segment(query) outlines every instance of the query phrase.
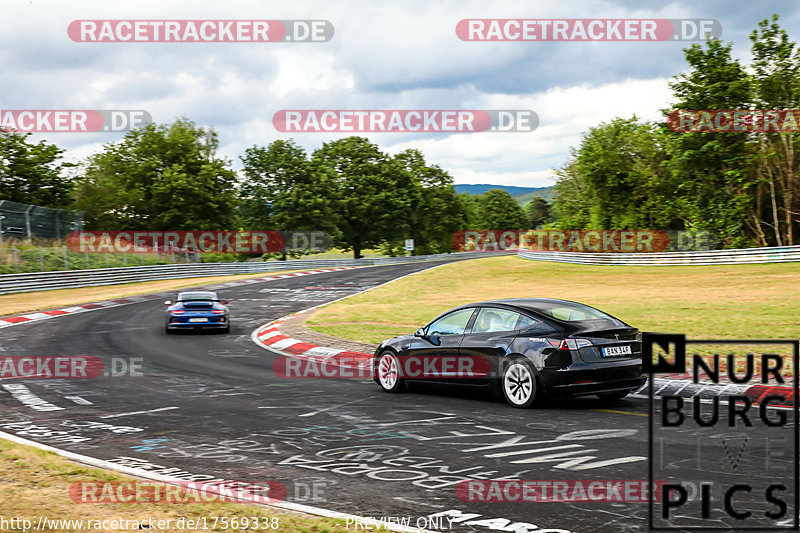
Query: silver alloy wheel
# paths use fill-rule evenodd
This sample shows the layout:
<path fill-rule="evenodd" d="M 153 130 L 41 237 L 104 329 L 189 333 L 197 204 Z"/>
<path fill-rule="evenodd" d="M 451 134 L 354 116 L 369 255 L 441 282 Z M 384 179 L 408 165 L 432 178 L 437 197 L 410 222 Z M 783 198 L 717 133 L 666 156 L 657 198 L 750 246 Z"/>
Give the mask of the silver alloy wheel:
<path fill-rule="evenodd" d="M 506 398 L 515 405 L 522 405 L 529 402 L 534 389 L 533 381 L 533 377 L 527 366 L 519 362 L 514 362 L 505 371 L 503 379 L 503 385 Z"/>
<path fill-rule="evenodd" d="M 396 357 L 390 353 L 386 353 L 380 357 L 378 365 L 378 378 L 381 386 L 387 390 L 393 390 L 397 384 L 398 378 L 398 366 Z"/>

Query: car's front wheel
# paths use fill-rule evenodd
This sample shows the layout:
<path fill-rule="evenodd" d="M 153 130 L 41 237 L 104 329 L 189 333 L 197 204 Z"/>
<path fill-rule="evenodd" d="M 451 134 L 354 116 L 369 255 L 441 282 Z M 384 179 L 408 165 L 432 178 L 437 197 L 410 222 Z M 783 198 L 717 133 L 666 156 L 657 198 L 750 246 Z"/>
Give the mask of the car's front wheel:
<path fill-rule="evenodd" d="M 507 362 L 503 371 L 501 387 L 505 398 L 510 405 L 517 408 L 527 408 L 531 406 L 537 398 L 538 389 L 534 372 L 532 366 L 525 360 L 521 358 L 517 358 Z"/>
<path fill-rule="evenodd" d="M 378 382 L 384 391 L 393 393 L 402 391 L 405 385 L 403 380 L 399 377 L 400 362 L 398 358 L 392 351 L 384 351 L 379 356 L 377 364 L 377 374 Z"/>

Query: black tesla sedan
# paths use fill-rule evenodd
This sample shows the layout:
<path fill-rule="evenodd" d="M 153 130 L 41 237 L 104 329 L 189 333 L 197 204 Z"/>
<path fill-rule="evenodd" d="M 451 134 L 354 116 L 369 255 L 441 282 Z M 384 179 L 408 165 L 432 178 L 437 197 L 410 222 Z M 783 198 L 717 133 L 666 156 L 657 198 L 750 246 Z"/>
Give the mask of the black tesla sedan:
<path fill-rule="evenodd" d="M 620 399 L 644 384 L 646 377 L 642 375 L 641 336 L 639 330 L 597 309 L 577 302 L 555 299 L 520 298 L 488 301 L 464 305 L 444 313 L 412 335 L 399 336 L 382 342 L 373 356 L 374 380 L 387 392 L 403 391 L 410 381 L 440 382 L 490 388 L 501 393 L 513 407 L 526 408 L 542 397 L 596 395 L 604 399 Z"/>

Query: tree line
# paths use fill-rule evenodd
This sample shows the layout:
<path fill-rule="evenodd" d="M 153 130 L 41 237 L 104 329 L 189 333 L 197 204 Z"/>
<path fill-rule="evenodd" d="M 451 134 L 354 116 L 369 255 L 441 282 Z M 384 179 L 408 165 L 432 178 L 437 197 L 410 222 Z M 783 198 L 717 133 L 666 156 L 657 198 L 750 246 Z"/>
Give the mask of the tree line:
<path fill-rule="evenodd" d="M 762 21 L 750 35 L 752 59 L 747 65 L 732 57 L 732 46 L 714 38 L 683 50 L 690 70 L 674 77 L 670 85 L 674 101 L 672 108 L 662 110 L 665 120 L 656 123 L 621 116 L 586 131 L 568 162 L 557 171 L 556 199 L 553 206 L 556 227 L 563 229 L 669 229 L 709 231 L 726 247 L 797 245 L 800 219 L 800 135 L 791 131 L 746 132 L 670 131 L 665 118 L 674 110 L 780 110 L 800 108 L 800 48 L 779 25 L 777 14 Z"/>
<path fill-rule="evenodd" d="M 230 161 L 218 156 L 218 133 L 182 117 L 171 124 L 152 124 L 130 131 L 122 140 L 105 145 L 102 150 L 78 164 L 61 164 L 63 150 L 47 142 L 31 143 L 27 134 L 0 131 L 0 198 L 23 203 L 85 211 L 84 228 L 88 230 L 189 230 L 224 229 L 328 232 L 338 246 L 361 258 L 364 249 L 377 249 L 390 256 L 404 253 L 404 239 L 414 238 L 416 254 L 449 252 L 453 233 L 462 229 L 525 229 L 530 222 L 525 212 L 506 191 L 497 189 L 475 196 L 455 193 L 452 176 L 438 166 L 427 162 L 420 150 L 409 149 L 391 156 L 365 138 L 354 136 L 325 143 L 310 154 L 292 140 L 277 140 L 266 146 L 252 146 L 241 156 L 242 170 L 235 172 Z"/>

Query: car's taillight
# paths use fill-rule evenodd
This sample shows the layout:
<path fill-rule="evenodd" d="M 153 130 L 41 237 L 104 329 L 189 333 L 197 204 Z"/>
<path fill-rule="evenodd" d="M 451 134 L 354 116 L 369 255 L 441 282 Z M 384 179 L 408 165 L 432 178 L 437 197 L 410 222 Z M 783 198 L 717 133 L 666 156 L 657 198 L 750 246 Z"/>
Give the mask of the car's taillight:
<path fill-rule="evenodd" d="M 576 338 L 578 339 L 548 339 L 548 341 L 553 347 L 563 351 L 572 350 L 576 350 L 585 347 L 589 347 L 593 345 L 589 339 Z"/>
<path fill-rule="evenodd" d="M 643 338 L 643 336 L 642 332 L 638 332 L 636 335 L 636 339 L 635 337 L 636 342 L 642 342 Z"/>
<path fill-rule="evenodd" d="M 212 310 L 212 313 L 217 314 L 223 314 L 226 312 L 223 310 Z"/>
<path fill-rule="evenodd" d="M 169 314 L 178 315 L 183 314 L 186 312 L 183 310 L 173 310 L 169 312 L 171 313 Z"/>
<path fill-rule="evenodd" d="M 576 339 L 567 339 L 567 342 L 571 349 L 578 349 L 586 347 L 590 347 L 594 344 L 588 339 L 578 338 Z"/>

